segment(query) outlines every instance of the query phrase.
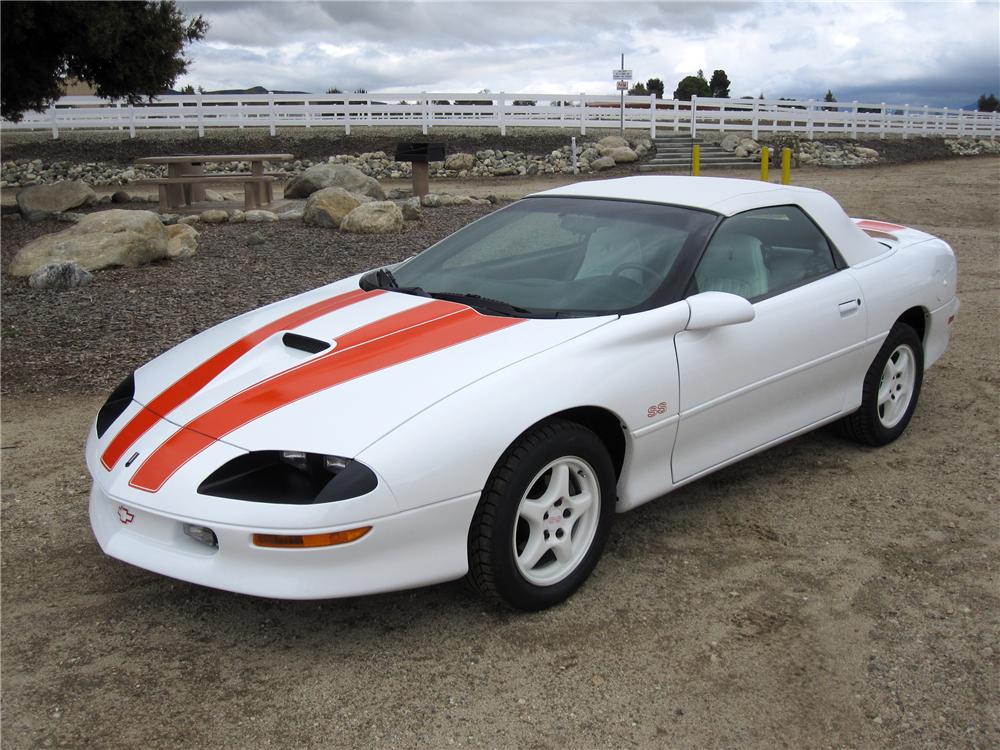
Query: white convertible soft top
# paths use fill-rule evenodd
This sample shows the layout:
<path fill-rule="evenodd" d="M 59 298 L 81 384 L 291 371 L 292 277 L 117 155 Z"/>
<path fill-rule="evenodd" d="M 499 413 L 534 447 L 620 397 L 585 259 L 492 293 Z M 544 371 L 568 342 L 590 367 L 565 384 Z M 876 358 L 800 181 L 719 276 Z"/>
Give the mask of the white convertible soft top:
<path fill-rule="evenodd" d="M 708 210 L 727 216 L 762 207 L 793 204 L 801 207 L 822 229 L 840 252 L 846 262 L 853 266 L 885 253 L 886 249 L 858 227 L 831 196 L 813 189 L 773 184 L 755 180 L 728 178 L 650 175 L 580 182 L 533 194 L 528 197 L 543 196 L 586 197 L 653 202 Z"/>

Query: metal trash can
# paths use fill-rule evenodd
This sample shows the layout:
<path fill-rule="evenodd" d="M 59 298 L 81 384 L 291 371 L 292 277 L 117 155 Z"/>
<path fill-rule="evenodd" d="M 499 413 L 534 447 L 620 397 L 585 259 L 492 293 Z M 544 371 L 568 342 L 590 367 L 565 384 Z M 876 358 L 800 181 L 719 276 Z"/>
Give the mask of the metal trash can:
<path fill-rule="evenodd" d="M 446 148 L 444 143 L 410 143 L 397 143 L 395 154 L 395 161 L 412 163 L 413 192 L 415 196 L 421 197 L 429 193 L 429 163 L 433 161 L 445 161 Z"/>

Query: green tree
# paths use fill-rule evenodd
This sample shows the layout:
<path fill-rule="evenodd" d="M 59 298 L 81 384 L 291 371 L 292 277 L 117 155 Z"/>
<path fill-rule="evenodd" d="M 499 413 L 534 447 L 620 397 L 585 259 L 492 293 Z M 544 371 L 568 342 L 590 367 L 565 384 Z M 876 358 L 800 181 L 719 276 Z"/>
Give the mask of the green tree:
<path fill-rule="evenodd" d="M 1000 101 L 995 94 L 991 94 L 988 95 L 984 94 L 979 97 L 977 104 L 977 110 L 981 112 L 1000 112 Z"/>
<path fill-rule="evenodd" d="M 672 97 L 676 100 L 690 101 L 693 95 L 702 96 L 709 96 L 711 92 L 708 81 L 704 78 L 703 71 L 699 70 L 697 75 L 685 77 L 679 81 Z"/>
<path fill-rule="evenodd" d="M 26 2 L 19 0 L 4 0 L 0 5 L 0 115 L 16 123 L 27 110 L 41 111 L 60 96 L 64 79 L 73 77 L 91 84 L 99 96 L 111 99 L 125 99 L 131 104 L 156 96 L 173 85 L 179 75 L 187 70 L 188 62 L 182 55 L 185 46 L 204 37 L 209 25 L 201 16 L 190 19 L 180 12 L 172 0 L 137 2 Z"/>
<path fill-rule="evenodd" d="M 325 94 L 338 94 L 343 93 L 339 88 L 335 87 L 331 87 L 326 90 Z"/>
<path fill-rule="evenodd" d="M 829 88 L 824 97 L 824 102 L 831 103 L 837 102 L 837 100 Z M 838 107 L 823 107 L 823 111 L 837 111 Z"/>
<path fill-rule="evenodd" d="M 664 84 L 662 80 L 654 77 L 647 80 L 645 87 L 648 93 L 655 94 L 656 98 L 663 98 L 664 94 Z"/>
<path fill-rule="evenodd" d="M 630 88 L 627 92 L 628 95 L 633 96 L 647 96 L 649 92 L 646 87 L 643 83 L 639 82 Z"/>
<path fill-rule="evenodd" d="M 196 92 L 194 86 L 189 84 L 181 88 L 180 91 L 181 94 L 190 95 L 194 95 Z"/>
<path fill-rule="evenodd" d="M 730 98 L 730 87 L 731 83 L 723 69 L 715 69 L 709 82 L 710 95 L 715 98 Z"/>

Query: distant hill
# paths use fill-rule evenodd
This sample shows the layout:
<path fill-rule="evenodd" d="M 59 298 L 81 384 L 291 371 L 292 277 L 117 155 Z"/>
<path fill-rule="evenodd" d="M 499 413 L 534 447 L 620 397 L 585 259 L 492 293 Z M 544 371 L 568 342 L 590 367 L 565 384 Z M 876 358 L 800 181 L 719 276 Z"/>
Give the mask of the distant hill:
<path fill-rule="evenodd" d="M 254 94 L 307 94 L 312 92 L 277 90 L 270 90 L 261 86 L 256 86 L 244 89 L 233 89 L 206 91 L 202 93 L 213 95 L 231 95 Z M 181 95 L 182 92 L 172 89 L 168 89 L 161 92 L 160 96 L 175 95 Z"/>

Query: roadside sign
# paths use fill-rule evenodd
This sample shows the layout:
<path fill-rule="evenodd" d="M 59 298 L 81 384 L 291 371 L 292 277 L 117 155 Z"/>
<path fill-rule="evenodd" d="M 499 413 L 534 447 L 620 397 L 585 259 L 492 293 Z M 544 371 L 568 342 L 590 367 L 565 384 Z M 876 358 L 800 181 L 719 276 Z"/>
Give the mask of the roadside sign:
<path fill-rule="evenodd" d="M 618 69 L 613 71 L 613 80 L 632 80 L 632 69 Z"/>
<path fill-rule="evenodd" d="M 628 80 L 617 80 L 616 84 L 617 90 L 627 91 L 629 87 Z"/>

